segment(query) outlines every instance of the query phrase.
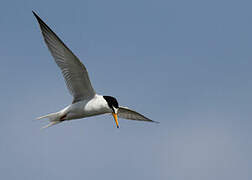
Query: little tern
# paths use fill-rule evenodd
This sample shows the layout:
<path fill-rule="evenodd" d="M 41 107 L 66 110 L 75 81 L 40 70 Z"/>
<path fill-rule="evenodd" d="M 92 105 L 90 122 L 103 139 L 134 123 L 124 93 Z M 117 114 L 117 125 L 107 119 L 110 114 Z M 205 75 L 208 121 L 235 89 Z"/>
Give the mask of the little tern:
<path fill-rule="evenodd" d="M 59 68 L 60 68 L 65 80 L 67 87 L 73 98 L 72 104 L 57 112 L 42 116 L 36 119 L 48 118 L 50 122 L 45 128 L 62 122 L 68 120 L 78 119 L 93 116 L 109 113 L 113 115 L 117 128 L 119 128 L 118 117 L 123 119 L 143 121 L 152 122 L 157 122 L 148 118 L 137 112 L 126 107 L 120 106 L 115 98 L 111 96 L 105 96 L 97 94 L 91 84 L 88 74 L 87 70 L 80 60 L 74 54 L 63 42 L 51 29 L 48 25 L 44 23 L 42 19 L 33 11 L 32 11 L 38 22 L 45 42 L 55 61 Z"/>

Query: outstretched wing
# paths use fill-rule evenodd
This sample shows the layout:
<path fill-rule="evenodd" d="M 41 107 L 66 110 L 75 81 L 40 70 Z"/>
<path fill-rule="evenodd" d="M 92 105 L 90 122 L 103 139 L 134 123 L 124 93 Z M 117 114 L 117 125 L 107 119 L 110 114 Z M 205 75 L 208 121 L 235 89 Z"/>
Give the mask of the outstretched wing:
<path fill-rule="evenodd" d="M 34 11 L 33 13 L 37 20 L 40 26 L 41 31 L 45 41 L 56 63 L 60 68 L 64 77 L 67 86 L 74 99 L 73 98 L 73 103 L 82 100 L 92 98 L 95 94 L 95 92 L 93 88 L 89 79 L 88 73 L 85 67 L 80 61 L 73 53 L 60 39 L 41 19 Z"/>
<path fill-rule="evenodd" d="M 118 110 L 118 113 L 117 114 L 119 118 L 121 118 L 130 120 L 145 121 L 158 123 L 160 122 L 154 121 L 146 117 L 141 114 L 126 107 L 122 107 L 120 106 Z"/>

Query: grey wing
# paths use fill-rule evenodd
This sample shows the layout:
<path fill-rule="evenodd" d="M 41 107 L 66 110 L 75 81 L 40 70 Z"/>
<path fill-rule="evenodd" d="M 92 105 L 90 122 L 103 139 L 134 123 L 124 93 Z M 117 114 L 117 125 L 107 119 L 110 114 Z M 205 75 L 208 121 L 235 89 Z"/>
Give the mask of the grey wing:
<path fill-rule="evenodd" d="M 80 61 L 72 52 L 60 39 L 50 28 L 50 27 L 46 25 L 37 14 L 33 12 L 33 13 L 37 20 L 39 24 L 45 41 L 51 53 L 54 58 L 56 63 L 60 68 L 64 77 L 67 86 L 74 99 L 73 98 L 73 103 L 81 100 L 86 99 L 92 98 L 95 94 L 95 92 L 92 86 L 89 78 L 88 73 L 85 67 Z"/>
<path fill-rule="evenodd" d="M 130 120 L 145 121 L 158 123 L 160 122 L 154 121 L 146 117 L 141 114 L 126 107 L 122 107 L 120 106 L 118 110 L 118 114 L 117 112 L 119 118 L 127 119 Z"/>

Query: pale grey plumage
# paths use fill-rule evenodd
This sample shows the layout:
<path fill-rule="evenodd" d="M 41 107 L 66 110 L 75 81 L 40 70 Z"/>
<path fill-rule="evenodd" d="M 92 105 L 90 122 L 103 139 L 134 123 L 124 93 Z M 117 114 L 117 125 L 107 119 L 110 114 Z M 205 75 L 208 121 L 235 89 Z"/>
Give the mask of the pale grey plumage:
<path fill-rule="evenodd" d="M 74 99 L 73 98 L 73 103 L 86 99 L 90 99 L 95 96 L 95 92 L 93 88 L 89 79 L 88 73 L 85 67 L 80 61 L 72 52 L 60 39 L 37 15 L 33 12 L 39 23 L 43 36 L 48 48 L 53 56 L 56 63 L 60 68 L 64 77 L 67 86 Z"/>
<path fill-rule="evenodd" d="M 129 109 L 125 107 L 118 107 L 118 103 L 116 99 L 112 97 L 108 96 L 103 96 L 96 94 L 92 86 L 89 78 L 88 73 L 85 67 L 81 62 L 73 53 L 60 39 L 37 15 L 33 12 L 40 26 L 41 32 L 49 50 L 54 58 L 55 62 L 60 68 L 64 77 L 67 86 L 69 90 L 73 97 L 73 101 L 72 104 L 57 112 L 53 113 L 37 118 L 38 119 L 48 118 L 51 123 L 45 127 L 48 127 L 60 123 L 66 120 L 70 120 L 93 116 L 108 113 L 112 113 L 117 124 L 117 127 L 119 127 L 117 117 L 118 116 L 121 118 L 133 120 L 155 122 L 147 118 L 139 113 Z"/>
<path fill-rule="evenodd" d="M 131 120 L 146 121 L 150 122 L 154 122 L 159 123 L 157 122 L 152 120 L 133 110 L 129 109 L 130 108 L 120 106 L 118 110 L 118 117 L 121 118 Z"/>

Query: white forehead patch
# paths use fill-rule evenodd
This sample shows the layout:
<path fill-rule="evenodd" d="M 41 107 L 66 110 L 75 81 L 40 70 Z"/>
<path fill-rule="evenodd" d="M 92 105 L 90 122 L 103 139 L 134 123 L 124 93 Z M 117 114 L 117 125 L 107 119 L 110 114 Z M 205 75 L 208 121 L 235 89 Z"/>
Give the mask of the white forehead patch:
<path fill-rule="evenodd" d="M 111 108 L 113 108 L 115 113 L 117 114 L 118 110 L 117 108 L 113 107 Z"/>

